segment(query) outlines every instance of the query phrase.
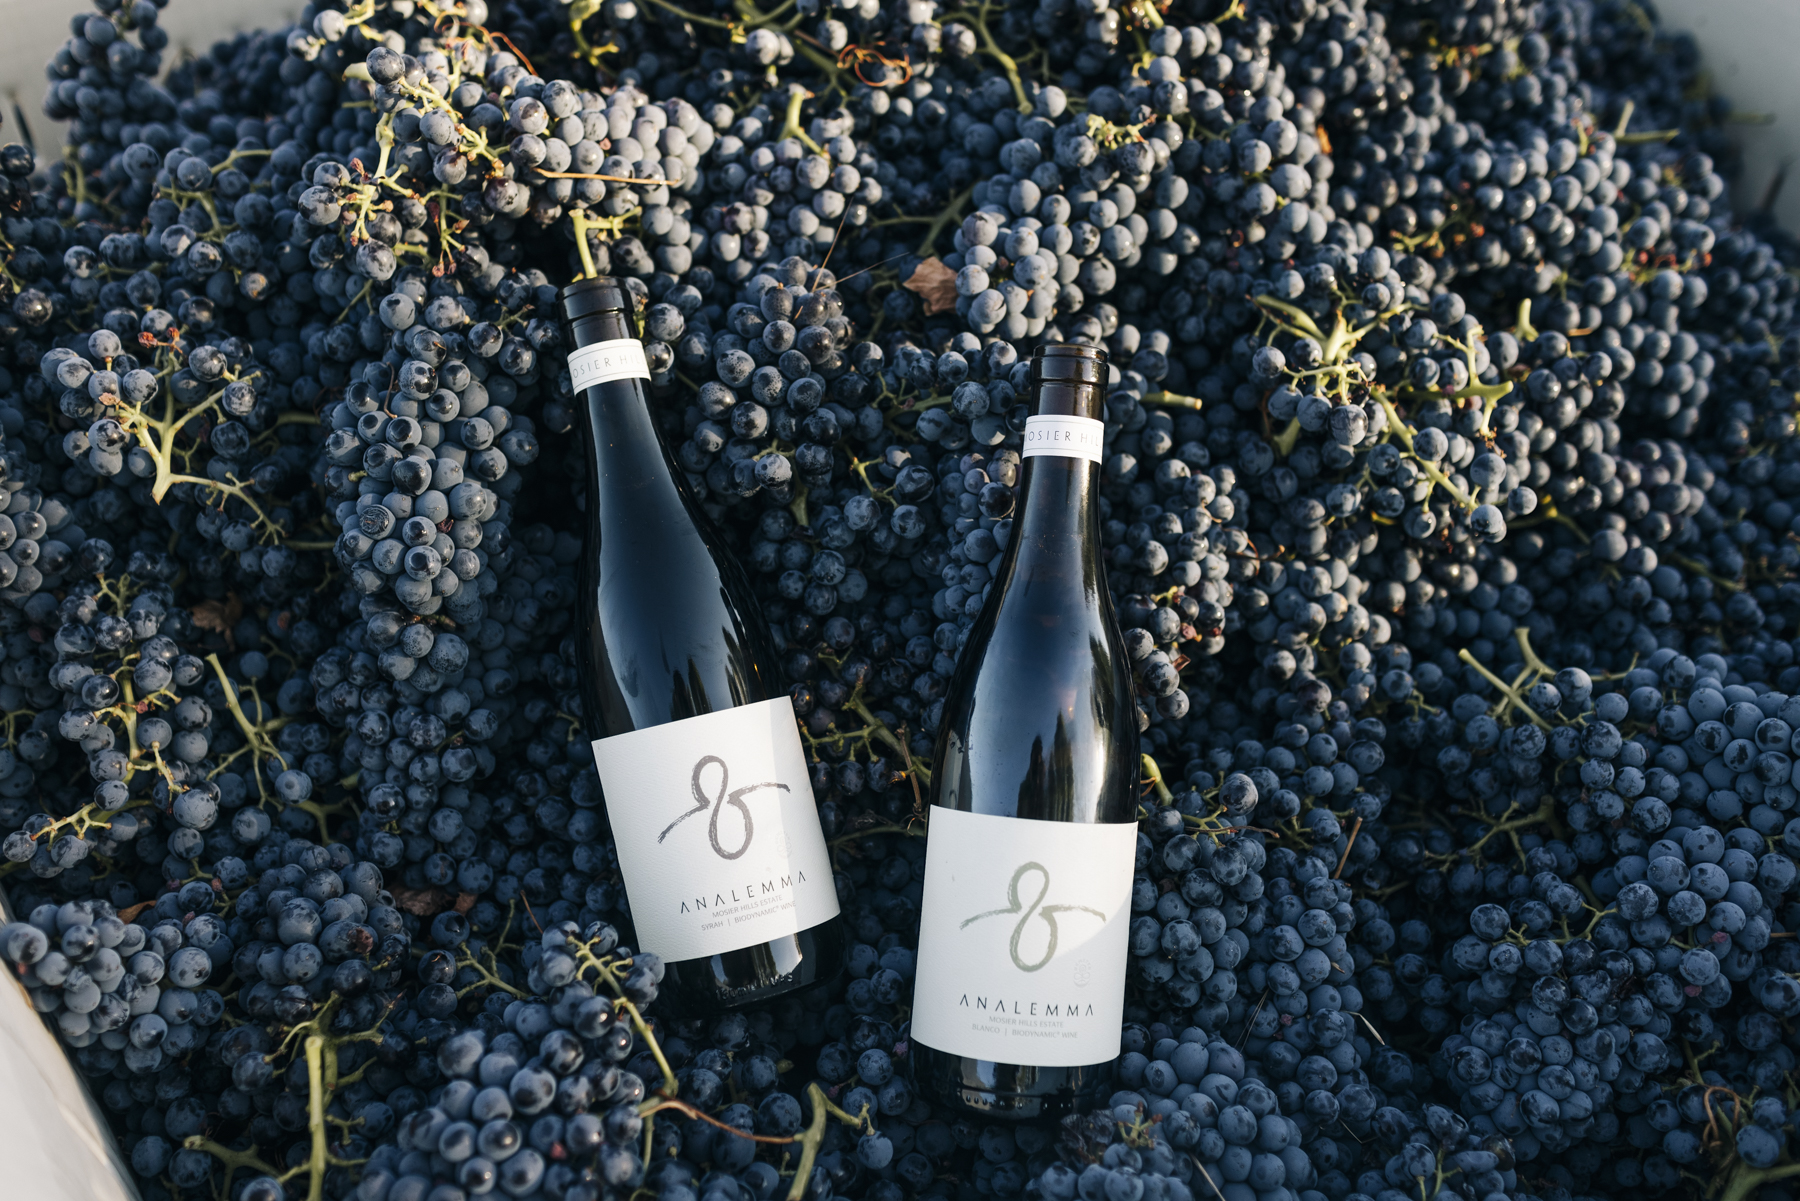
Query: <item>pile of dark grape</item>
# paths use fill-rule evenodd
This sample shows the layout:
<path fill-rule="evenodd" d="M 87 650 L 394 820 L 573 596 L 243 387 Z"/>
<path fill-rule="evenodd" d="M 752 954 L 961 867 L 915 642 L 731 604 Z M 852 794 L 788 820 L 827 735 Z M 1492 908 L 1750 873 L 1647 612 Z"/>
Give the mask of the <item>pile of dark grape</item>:
<path fill-rule="evenodd" d="M 146 1201 L 538 1201 L 1010 1201 L 1550 1201 L 1656 1195 L 1786 1201 L 1800 1170 L 1800 437 L 1800 243 L 1727 199 L 1735 151 L 1692 44 L 1628 0 L 1013 0 L 788 0 L 358 0 L 175 61 L 156 0 L 97 0 L 47 67 L 66 156 L 0 149 L 0 869 L 11 911 L 0 949 L 101 1103 Z M 1104 345 L 1110 358 L 1101 526 L 1110 584 L 1135 664 L 1144 765 L 1123 1053 L 1109 1107 L 1049 1127 L 992 1125 L 935 1109 L 910 1086 L 908 1018 L 925 848 L 915 769 L 929 765 L 950 679 L 1012 531 L 1032 348 L 1046 340 Z M 584 472 L 556 294 L 589 274 L 616 274 L 636 296 L 663 434 L 694 492 L 740 550 L 780 646 L 853 946 L 834 986 L 719 1020 L 665 1016 L 656 957 L 637 952 L 583 721 L 570 612 L 584 537 Z"/>

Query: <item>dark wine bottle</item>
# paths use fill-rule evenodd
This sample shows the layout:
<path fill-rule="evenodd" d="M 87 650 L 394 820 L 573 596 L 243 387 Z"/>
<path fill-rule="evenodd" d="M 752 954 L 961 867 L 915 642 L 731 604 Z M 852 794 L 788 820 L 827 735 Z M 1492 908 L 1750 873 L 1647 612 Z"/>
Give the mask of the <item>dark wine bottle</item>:
<path fill-rule="evenodd" d="M 1056 343 L 1038 348 L 1032 360 L 1033 409 L 1025 434 L 1021 504 L 992 585 L 946 696 L 934 768 L 911 1033 L 914 1082 L 930 1100 L 986 1117 L 1021 1120 L 1052 1119 L 1104 1101 L 1120 1045 L 1131 889 L 1134 871 L 1138 732 L 1130 666 L 1105 581 L 1097 506 L 1107 360 L 1099 348 Z"/>
<path fill-rule="evenodd" d="M 649 374 L 629 292 L 616 280 L 601 277 L 572 283 L 561 296 L 570 336 L 569 366 L 588 460 L 585 567 L 578 606 L 582 700 L 639 948 L 665 960 L 661 994 L 683 1016 L 741 1008 L 829 981 L 842 969 L 845 952 L 837 895 L 790 699 L 780 687 L 772 638 L 743 571 L 698 503 L 661 436 L 647 391 Z"/>

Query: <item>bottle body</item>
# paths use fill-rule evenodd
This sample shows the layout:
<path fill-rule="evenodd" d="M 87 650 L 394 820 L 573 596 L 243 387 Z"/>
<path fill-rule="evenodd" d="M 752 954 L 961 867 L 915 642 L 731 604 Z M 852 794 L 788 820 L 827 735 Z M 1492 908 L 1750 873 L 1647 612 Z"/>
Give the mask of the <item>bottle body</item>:
<path fill-rule="evenodd" d="M 600 279 L 566 288 L 563 303 L 572 336 L 570 361 L 588 464 L 588 522 L 578 614 L 583 705 L 639 946 L 666 961 L 661 992 L 679 1013 L 698 1014 L 739 1008 L 826 982 L 840 972 L 845 954 L 835 889 L 790 704 L 775 675 L 773 643 L 742 570 L 694 498 L 659 433 L 646 393 L 648 377 L 621 287 Z"/>
<path fill-rule="evenodd" d="M 1090 377 L 1037 388 L 1036 411 L 1027 429 L 1022 504 L 986 606 L 977 620 L 946 699 L 934 774 L 910 1055 L 917 1086 L 937 1102 L 990 1118 L 1051 1119 L 1104 1100 L 1119 1042 L 1136 835 L 1137 729 L 1130 671 L 1099 558 L 1097 494 L 1103 357 L 1089 347 L 1046 347 L 1034 361 L 1034 384 L 1040 371 Z"/>

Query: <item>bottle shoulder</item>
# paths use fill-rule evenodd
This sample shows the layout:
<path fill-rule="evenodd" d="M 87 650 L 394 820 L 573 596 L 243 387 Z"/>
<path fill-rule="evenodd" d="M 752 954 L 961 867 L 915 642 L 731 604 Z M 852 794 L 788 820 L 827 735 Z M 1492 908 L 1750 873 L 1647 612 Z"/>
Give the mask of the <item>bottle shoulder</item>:
<path fill-rule="evenodd" d="M 1046 632 L 1003 621 L 983 639 L 972 639 L 945 702 L 938 745 L 933 803 L 976 812 L 1050 820 L 1098 822 L 1134 820 L 1138 755 L 1136 708 L 1128 662 L 1119 644 L 1098 620 L 1069 621 Z"/>
<path fill-rule="evenodd" d="M 589 410 L 583 431 L 589 461 L 587 535 L 583 550 L 580 627 L 584 658 L 583 687 L 592 707 L 598 737 L 770 698 L 779 690 L 770 635 L 749 583 L 729 544 L 699 506 L 664 443 L 646 406 L 629 395 L 635 381 L 613 381 L 589 388 Z"/>
<path fill-rule="evenodd" d="M 1069 589 L 1063 581 L 1015 580 L 978 617 L 960 659 L 952 695 L 994 694 L 997 701 L 1007 697 L 1026 708 L 1068 708 L 1077 695 L 1099 689 L 1108 692 L 1129 692 L 1129 660 L 1115 615 L 1103 589 Z"/>

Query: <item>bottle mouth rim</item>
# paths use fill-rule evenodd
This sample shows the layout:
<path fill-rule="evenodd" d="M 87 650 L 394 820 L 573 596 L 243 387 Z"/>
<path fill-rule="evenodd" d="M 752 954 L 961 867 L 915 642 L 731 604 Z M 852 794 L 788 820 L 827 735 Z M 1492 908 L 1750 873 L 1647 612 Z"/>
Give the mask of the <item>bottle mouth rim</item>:
<path fill-rule="evenodd" d="M 1104 347 L 1075 343 L 1040 344 L 1034 351 L 1031 362 L 1031 375 L 1035 382 L 1060 382 L 1097 385 L 1104 384 L 1107 375 L 1108 357 Z"/>

